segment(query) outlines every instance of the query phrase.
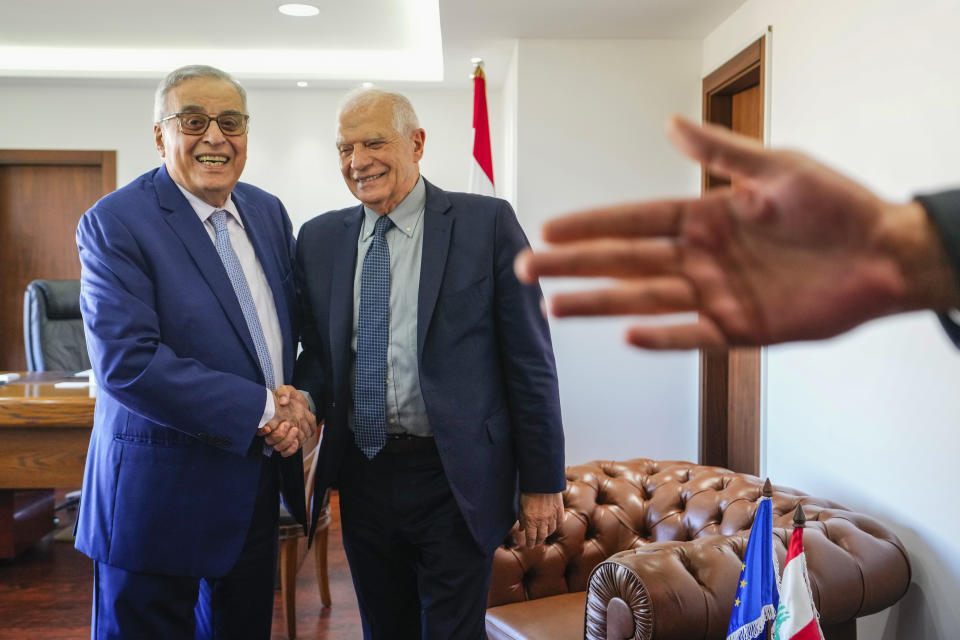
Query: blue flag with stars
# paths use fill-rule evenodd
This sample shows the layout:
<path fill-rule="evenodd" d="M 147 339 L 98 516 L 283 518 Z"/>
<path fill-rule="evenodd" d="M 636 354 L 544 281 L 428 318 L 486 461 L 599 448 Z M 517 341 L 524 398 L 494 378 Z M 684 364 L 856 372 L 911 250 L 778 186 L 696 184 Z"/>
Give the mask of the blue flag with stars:
<path fill-rule="evenodd" d="M 745 555 L 742 562 L 736 595 L 728 629 L 727 640 L 751 640 L 764 633 L 767 621 L 775 619 L 779 601 L 779 591 L 773 546 L 771 498 L 765 496 L 760 499 L 751 530 Z"/>

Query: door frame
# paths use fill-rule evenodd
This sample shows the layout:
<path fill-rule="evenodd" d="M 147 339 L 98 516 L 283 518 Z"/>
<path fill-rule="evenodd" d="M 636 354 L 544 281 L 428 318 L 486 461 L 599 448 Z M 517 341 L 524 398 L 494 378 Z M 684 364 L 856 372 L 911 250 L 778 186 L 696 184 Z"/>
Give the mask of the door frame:
<path fill-rule="evenodd" d="M 699 464 L 722 466 L 736 471 L 757 475 L 760 470 L 762 423 L 761 397 L 762 385 L 762 349 L 753 347 L 724 350 L 700 350 L 699 398 Z M 703 79 L 702 106 L 702 120 L 730 127 L 732 120 L 732 96 L 743 89 L 759 85 L 760 96 L 759 111 L 760 135 L 763 140 L 765 129 L 764 107 L 766 92 L 766 36 L 762 36 Z M 710 175 L 702 169 L 701 192 L 725 185 L 727 181 Z"/>
<path fill-rule="evenodd" d="M 116 151 L 76 150 L 20 150 L 0 149 L 0 165 L 47 165 L 70 166 L 101 166 L 101 189 L 104 194 L 110 193 L 116 189 Z"/>

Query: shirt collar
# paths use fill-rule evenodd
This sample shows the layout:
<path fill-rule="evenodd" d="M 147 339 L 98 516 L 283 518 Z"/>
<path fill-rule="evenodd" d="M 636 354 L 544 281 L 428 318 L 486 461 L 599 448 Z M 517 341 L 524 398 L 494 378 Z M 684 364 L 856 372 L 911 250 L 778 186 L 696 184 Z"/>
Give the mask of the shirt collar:
<path fill-rule="evenodd" d="M 243 223 L 240 217 L 237 209 L 232 199 L 232 194 L 228 196 L 226 203 L 223 207 L 215 207 L 205 202 L 175 182 L 177 187 L 185 197 L 202 222 L 206 222 L 215 211 L 222 210 L 227 211 L 243 228 Z"/>
<path fill-rule="evenodd" d="M 398 230 L 411 238 L 422 216 L 426 201 L 424 180 L 421 175 L 413 188 L 394 210 L 387 214 Z M 364 205 L 365 222 L 362 236 L 365 241 L 374 233 L 374 226 L 380 214 Z"/>

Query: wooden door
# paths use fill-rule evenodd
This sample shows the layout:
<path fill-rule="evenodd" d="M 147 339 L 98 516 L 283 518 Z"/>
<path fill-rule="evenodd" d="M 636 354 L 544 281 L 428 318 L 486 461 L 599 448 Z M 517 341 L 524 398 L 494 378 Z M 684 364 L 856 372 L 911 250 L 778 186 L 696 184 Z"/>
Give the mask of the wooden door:
<path fill-rule="evenodd" d="M 759 348 L 739 348 L 726 351 L 700 351 L 700 424 L 699 463 L 723 466 L 743 473 L 758 474 L 760 465 L 761 420 L 761 353 Z M 722 125 L 762 141 L 764 122 L 764 66 L 765 38 L 761 37 L 703 80 L 703 121 Z M 704 173 L 702 181 L 703 191 L 730 185 L 728 180 Z"/>
<path fill-rule="evenodd" d="M 23 370 L 26 366 L 23 331 L 23 301 L 26 284 L 35 279 L 77 279 L 81 274 L 75 238 L 76 227 L 80 217 L 97 199 L 116 188 L 116 151 L 0 150 L 0 255 L 3 271 L 0 280 L 0 369 Z"/>

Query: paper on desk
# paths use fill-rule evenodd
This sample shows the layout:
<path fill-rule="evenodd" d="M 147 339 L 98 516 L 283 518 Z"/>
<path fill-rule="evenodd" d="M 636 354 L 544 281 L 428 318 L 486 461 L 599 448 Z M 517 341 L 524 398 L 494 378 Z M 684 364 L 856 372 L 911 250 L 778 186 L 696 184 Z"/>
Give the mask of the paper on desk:
<path fill-rule="evenodd" d="M 6 373 L 4 374 L 0 374 L 0 383 L 6 383 L 11 382 L 17 380 L 21 377 L 20 374 L 14 373 Z"/>
<path fill-rule="evenodd" d="M 71 377 L 82 378 L 91 378 L 93 374 L 93 369 L 86 369 L 88 370 L 79 371 L 71 375 Z"/>
<path fill-rule="evenodd" d="M 70 389 L 85 388 L 89 387 L 91 383 L 87 381 L 64 381 L 55 383 L 54 387 L 60 389 Z"/>

